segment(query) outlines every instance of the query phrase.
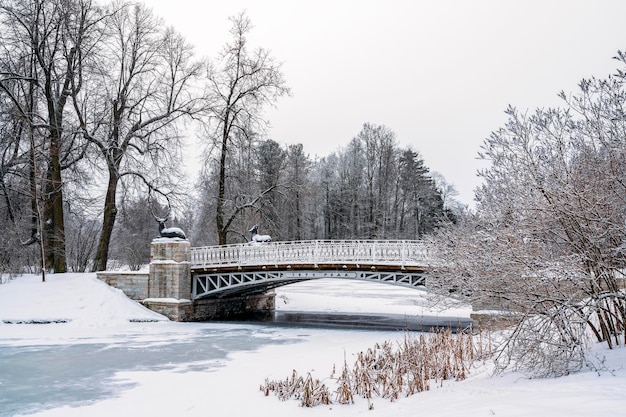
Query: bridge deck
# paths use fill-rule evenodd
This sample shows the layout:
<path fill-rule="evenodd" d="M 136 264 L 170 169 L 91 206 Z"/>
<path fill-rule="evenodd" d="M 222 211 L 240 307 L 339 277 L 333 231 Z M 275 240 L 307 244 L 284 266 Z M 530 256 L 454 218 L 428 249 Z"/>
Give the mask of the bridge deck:
<path fill-rule="evenodd" d="M 192 273 L 196 274 L 201 273 L 218 273 L 239 272 L 264 271 L 299 271 L 303 270 L 336 271 L 361 271 L 365 270 L 395 272 L 393 271 L 416 272 L 422 272 L 428 269 L 428 267 L 411 265 L 401 266 L 382 264 L 363 264 L 341 263 L 324 263 L 322 264 L 304 264 L 290 265 L 282 264 L 260 265 L 232 265 L 192 266 Z"/>

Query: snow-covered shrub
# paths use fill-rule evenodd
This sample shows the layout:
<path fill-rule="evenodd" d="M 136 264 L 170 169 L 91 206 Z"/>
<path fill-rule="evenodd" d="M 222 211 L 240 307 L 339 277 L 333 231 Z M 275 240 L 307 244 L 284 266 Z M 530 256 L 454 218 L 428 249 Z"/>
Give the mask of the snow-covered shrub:
<path fill-rule="evenodd" d="M 626 134 L 626 118 L 624 114 L 626 71 L 620 68 L 617 74 L 606 79 L 582 80 L 575 94 L 560 93 L 562 108 L 537 109 L 532 112 L 507 109 L 508 120 L 503 127 L 493 132 L 485 141 L 479 156 L 492 164 L 480 173 L 484 183 L 476 190 L 476 211 L 446 228 L 441 229 L 433 240 L 433 274 L 427 280 L 431 289 L 447 296 L 452 292 L 466 296 L 475 309 L 516 312 L 517 324 L 503 354 L 512 360 L 504 362 L 535 375 L 561 375 L 580 369 L 584 362 L 585 335 L 590 334 L 611 348 L 625 343 L 626 297 L 624 290 L 626 259 Z M 618 52 L 617 59 L 622 67 L 626 66 L 626 53 Z"/>

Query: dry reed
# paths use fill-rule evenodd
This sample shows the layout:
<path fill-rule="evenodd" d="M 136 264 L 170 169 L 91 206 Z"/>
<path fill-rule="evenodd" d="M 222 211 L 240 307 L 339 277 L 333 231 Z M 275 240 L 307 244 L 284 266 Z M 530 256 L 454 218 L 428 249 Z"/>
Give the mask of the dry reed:
<path fill-rule="evenodd" d="M 380 397 L 394 401 L 403 396 L 409 396 L 429 389 L 433 386 L 442 385 L 443 381 L 453 379 L 459 381 L 465 379 L 475 361 L 485 359 L 492 354 L 490 341 L 491 337 L 479 331 L 477 337 L 468 332 L 454 334 L 448 329 L 413 337 L 406 334 L 402 342 L 395 347 L 389 340 L 356 354 L 354 365 L 350 368 L 344 355 L 344 361 L 340 375 L 335 377 L 335 367 L 330 378 L 336 385 L 333 397 L 338 404 L 353 404 L 355 395 L 367 399 L 369 408 L 372 408 L 371 398 Z M 271 392 L 284 401 L 291 398 L 300 400 L 302 406 L 310 407 L 321 404 L 331 404 L 329 388 L 317 379 L 313 379 L 309 373 L 304 379 L 294 370 L 291 377 L 280 381 L 266 381 L 260 388 L 268 397 Z"/>

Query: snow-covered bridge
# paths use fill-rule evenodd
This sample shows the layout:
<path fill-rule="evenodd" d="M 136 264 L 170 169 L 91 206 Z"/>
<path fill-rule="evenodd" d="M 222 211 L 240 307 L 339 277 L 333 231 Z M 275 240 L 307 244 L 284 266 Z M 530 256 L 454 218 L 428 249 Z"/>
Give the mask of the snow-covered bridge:
<path fill-rule="evenodd" d="M 423 286 L 425 282 L 423 273 L 428 263 L 428 256 L 426 246 L 419 241 L 399 240 L 343 240 L 337 241 L 312 240 L 308 241 L 279 242 L 263 244 L 240 244 L 191 248 L 192 299 L 223 297 L 261 293 L 277 287 L 300 281 L 324 278 L 345 279 L 373 281 L 411 287 Z"/>
<path fill-rule="evenodd" d="M 141 302 L 147 307 L 177 321 L 221 320 L 247 317 L 270 318 L 275 309 L 275 294 L 271 289 L 296 282 L 325 278 L 372 281 L 415 288 L 426 285 L 424 274 L 428 264 L 428 254 L 425 245 L 418 241 L 399 240 L 395 241 L 370 240 L 312 241 L 281 242 L 261 244 L 242 244 L 191 248 L 189 240 L 177 238 L 156 238 L 151 243 L 151 260 L 148 272 L 133 273 L 114 271 L 99 272 L 98 277 L 109 284 L 118 288 L 130 297 Z"/>

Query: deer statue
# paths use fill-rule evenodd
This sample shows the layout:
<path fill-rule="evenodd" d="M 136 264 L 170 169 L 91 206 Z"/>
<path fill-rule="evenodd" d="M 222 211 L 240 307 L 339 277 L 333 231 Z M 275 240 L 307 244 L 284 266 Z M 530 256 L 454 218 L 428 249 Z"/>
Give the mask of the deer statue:
<path fill-rule="evenodd" d="M 258 225 L 254 225 L 249 231 L 251 234 L 251 242 L 258 243 L 267 243 L 271 241 L 271 236 L 269 235 L 259 235 L 258 232 Z"/>
<path fill-rule="evenodd" d="M 168 208 L 168 211 L 165 217 L 161 218 L 157 217 L 151 209 L 151 212 L 158 224 L 160 237 L 167 238 L 177 238 L 186 240 L 186 236 L 182 229 L 176 227 L 172 227 L 166 228 L 164 223 L 169 220 L 169 216 L 171 212 L 171 208 Z"/>

